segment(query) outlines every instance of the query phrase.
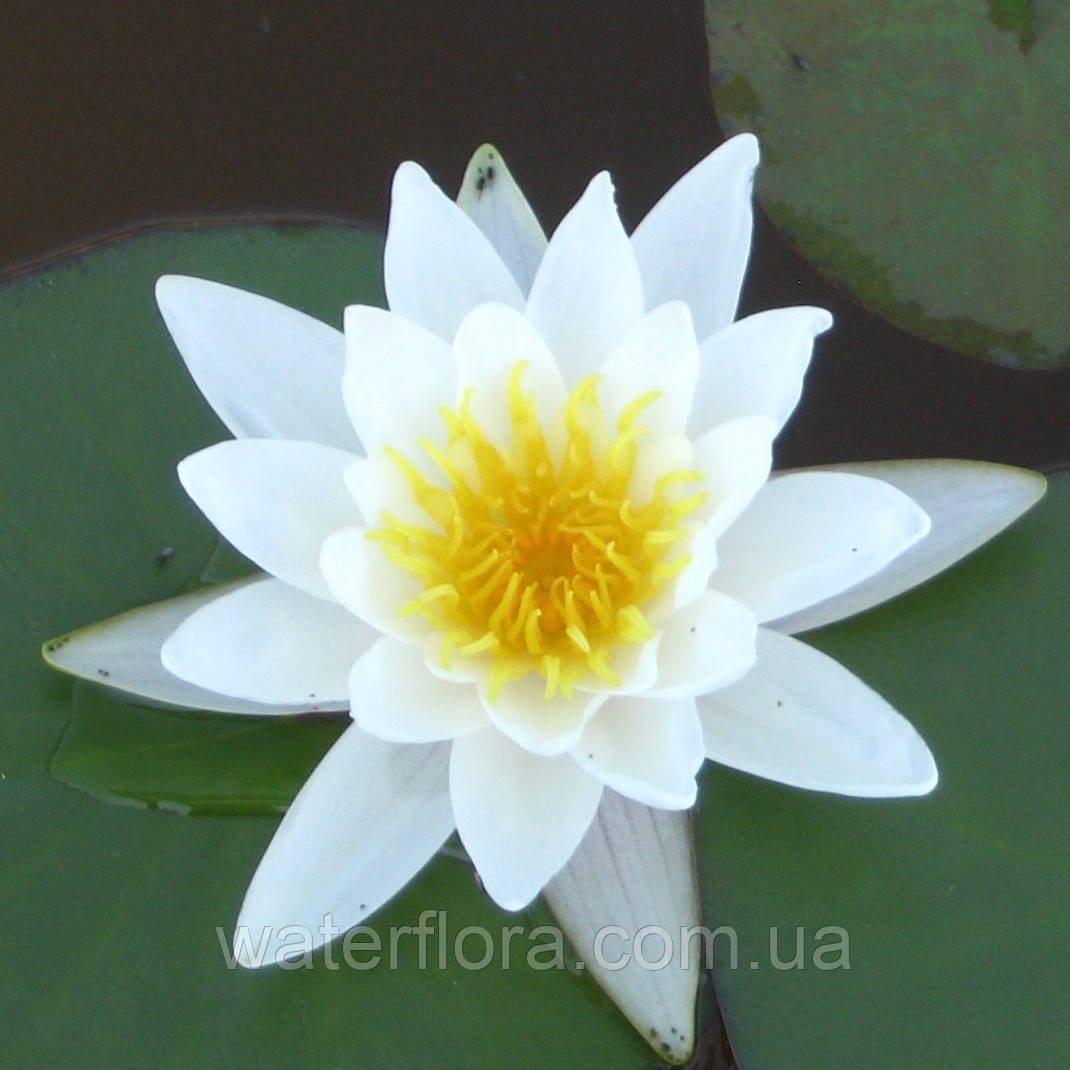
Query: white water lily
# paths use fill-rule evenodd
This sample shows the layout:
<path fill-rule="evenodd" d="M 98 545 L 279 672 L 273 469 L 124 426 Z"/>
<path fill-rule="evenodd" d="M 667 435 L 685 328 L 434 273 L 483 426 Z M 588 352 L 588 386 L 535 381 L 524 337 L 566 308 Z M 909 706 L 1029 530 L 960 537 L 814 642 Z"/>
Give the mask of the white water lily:
<path fill-rule="evenodd" d="M 220 532 L 268 575 L 155 608 L 149 629 L 137 613 L 73 638 L 50 658 L 73 672 L 89 654 L 120 688 L 183 705 L 247 713 L 348 707 L 354 720 L 296 797 L 252 880 L 238 923 L 254 932 L 302 924 L 314 933 L 327 912 L 345 930 L 393 897 L 456 828 L 489 894 L 506 909 L 520 909 L 543 889 L 574 939 L 592 931 L 602 900 L 610 923 L 696 924 L 698 911 L 682 814 L 696 801 L 696 775 L 706 757 L 785 784 L 857 796 L 918 796 L 936 786 L 936 763 L 908 721 L 843 667 L 787 634 L 873 605 L 928 577 L 1009 523 L 1043 492 L 1041 477 L 997 466 L 935 461 L 770 475 L 772 442 L 797 403 L 815 338 L 832 323 L 824 310 L 806 307 L 769 311 L 732 323 L 750 245 L 755 139 L 743 134 L 711 154 L 673 187 L 629 239 L 619 221 L 608 175 L 598 175 L 548 240 L 494 149 L 477 152 L 455 204 L 414 163 L 402 164 L 395 179 L 384 266 L 389 309 L 347 308 L 344 335 L 271 301 L 207 281 L 164 277 L 157 298 L 171 334 L 205 395 L 235 436 L 180 463 L 182 485 Z M 629 973 L 600 977 L 644 1034 L 673 1020 L 672 1059 L 689 1055 L 696 971 L 678 982 Z M 642 895 L 625 895 L 606 872 L 608 856 Z M 619 917 L 641 901 L 657 916 Z M 273 934 L 267 960 L 287 950 Z"/>

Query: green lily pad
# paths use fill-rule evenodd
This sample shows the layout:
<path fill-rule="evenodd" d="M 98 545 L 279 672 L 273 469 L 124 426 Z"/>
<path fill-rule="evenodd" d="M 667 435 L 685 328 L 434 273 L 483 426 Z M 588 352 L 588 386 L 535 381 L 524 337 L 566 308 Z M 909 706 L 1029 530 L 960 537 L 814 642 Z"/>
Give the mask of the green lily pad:
<path fill-rule="evenodd" d="M 1070 475 L 1053 478 L 1047 497 L 1017 526 L 935 582 L 853 620 L 814 633 L 806 639 L 847 665 L 905 713 L 931 745 L 942 774 L 935 794 L 917 800 L 856 800 L 798 792 L 713 766 L 707 772 L 698 827 L 710 916 L 737 933 L 735 965 L 727 934 L 715 942 L 716 989 L 742 1067 L 899 1070 L 904 1067 L 1064 1066 L 1070 1051 L 1070 1026 L 1064 1008 L 1070 860 L 1066 850 L 1066 819 L 1070 803 L 1066 638 L 1070 601 L 1065 564 L 1070 515 Z M 846 933 L 848 969 L 843 966 L 838 929 Z"/>
<path fill-rule="evenodd" d="M 1062 133 L 1070 123 L 1070 8 L 1038 0 L 905 0 L 875 4 L 852 4 L 825 0 L 790 5 L 772 0 L 707 0 L 707 10 L 715 104 L 725 132 L 753 131 L 762 139 L 764 158 L 757 185 L 761 205 L 803 255 L 872 310 L 899 326 L 965 353 L 1015 367 L 1048 368 L 1070 364 L 1070 245 L 1063 236 L 1070 213 L 1070 143 Z"/>
<path fill-rule="evenodd" d="M 385 950 L 375 969 L 331 968 L 322 952 L 307 969 L 250 971 L 228 968 L 224 950 L 246 885 L 278 822 L 274 817 L 180 818 L 154 807 L 139 810 L 105 803 L 56 779 L 48 768 L 93 792 L 203 808 L 212 792 L 247 795 L 256 766 L 279 773 L 256 804 L 275 807 L 329 739 L 322 723 L 297 745 L 298 725 L 270 725 L 264 737 L 244 718 L 237 736 L 233 717 L 201 726 L 166 713 L 125 708 L 96 693 L 84 693 L 66 739 L 52 757 L 71 720 L 72 683 L 40 661 L 41 641 L 186 589 L 204 574 L 228 579 L 234 572 L 216 553 L 217 537 L 186 498 L 173 471 L 179 458 L 226 435 L 187 376 L 153 305 L 154 280 L 164 272 L 195 274 L 272 296 L 339 326 L 347 302 L 382 302 L 381 236 L 341 226 L 264 226 L 162 230 L 64 259 L 0 284 L 0 356 L 5 376 L 0 406 L 0 672 L 6 695 L 0 725 L 0 898 L 6 919 L 0 1009 L 5 1067 L 162 1067 L 421 1066 L 651 1066 L 652 1052 L 609 1002 L 562 963 L 545 970 L 527 954 L 547 938 L 536 931 L 540 918 L 504 914 L 481 893 L 468 867 L 442 856 L 373 920 Z M 388 943 L 390 926 L 414 926 L 429 907 L 446 939 L 445 967 L 439 968 L 435 935 L 428 969 L 420 969 L 418 941 L 401 933 L 391 966 Z M 468 924 L 492 933 L 496 957 L 487 969 L 467 969 L 454 953 L 455 939 Z M 500 969 L 503 925 L 523 928 L 512 938 L 510 968 Z M 140 770 L 123 739 L 148 745 Z M 475 940 L 464 947 L 471 963 L 481 949 Z"/>
<path fill-rule="evenodd" d="M 282 814 L 323 755 L 341 733 L 349 719 L 344 716 L 279 717 L 221 716 L 214 717 L 142 708 L 122 702 L 101 689 L 77 681 L 71 723 L 50 763 L 50 771 L 61 781 L 109 801 L 156 807 L 185 814 Z"/>

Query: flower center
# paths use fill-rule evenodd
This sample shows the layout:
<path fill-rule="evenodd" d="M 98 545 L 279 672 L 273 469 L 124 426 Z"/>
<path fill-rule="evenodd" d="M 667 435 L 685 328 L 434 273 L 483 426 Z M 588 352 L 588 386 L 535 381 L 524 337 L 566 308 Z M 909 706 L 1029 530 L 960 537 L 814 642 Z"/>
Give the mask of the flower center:
<path fill-rule="evenodd" d="M 673 550 L 690 532 L 684 521 L 708 496 L 689 485 L 704 479 L 699 471 L 675 470 L 646 481 L 647 491 L 635 486 L 644 432 L 637 419 L 660 395 L 656 391 L 638 397 L 622 411 L 611 437 L 598 396 L 598 376 L 579 382 L 564 405 L 562 430 L 549 441 L 537 417 L 534 395 L 522 389 L 523 362 L 512 370 L 507 391 L 512 444 L 507 450 L 492 443 L 471 413 L 471 389 L 457 409 L 442 408 L 449 435 L 444 449 L 423 438 L 420 445 L 444 476 L 444 486 L 431 481 L 406 457 L 392 448 L 386 451 L 403 474 L 429 525 L 406 523 L 384 512 L 383 526 L 369 533 L 392 561 L 420 580 L 425 590 L 400 611 L 425 617 L 441 635 L 440 658 L 449 671 L 455 655 L 492 657 L 489 692 L 493 701 L 506 683 L 537 671 L 544 679 L 547 700 L 559 692 L 570 698 L 574 685 L 590 673 L 613 686 L 621 684 L 610 657 L 621 646 L 644 643 L 655 635 L 641 608 L 690 562 L 690 556 Z"/>

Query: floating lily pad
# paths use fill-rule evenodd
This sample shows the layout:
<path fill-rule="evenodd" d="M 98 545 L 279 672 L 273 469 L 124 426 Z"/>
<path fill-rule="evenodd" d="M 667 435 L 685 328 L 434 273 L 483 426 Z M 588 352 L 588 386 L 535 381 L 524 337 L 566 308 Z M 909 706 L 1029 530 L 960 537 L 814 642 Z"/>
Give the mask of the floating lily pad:
<path fill-rule="evenodd" d="M 204 716 L 137 707 L 123 702 L 102 690 L 80 682 L 74 685 L 74 703 L 71 723 L 51 761 L 50 770 L 59 780 L 106 800 L 191 814 L 282 814 L 311 771 L 348 723 L 347 715 L 292 717 Z"/>
<path fill-rule="evenodd" d="M 1070 1026 L 1064 1008 L 1070 860 L 1064 845 L 1070 800 L 1066 638 L 1070 589 L 1064 578 L 1070 515 L 1070 475 L 1054 478 L 1046 498 L 1016 527 L 937 580 L 888 605 L 805 637 L 859 674 L 908 716 L 931 745 L 942 775 L 934 795 L 916 800 L 856 800 L 800 792 L 709 766 L 698 827 L 710 915 L 737 935 L 735 966 L 728 936 L 716 939 L 718 997 L 742 1066 L 806 1070 L 900 1070 L 904 1067 L 1064 1066 L 1070 1049 Z M 841 964 L 839 929 L 846 934 L 849 970 Z"/>
<path fill-rule="evenodd" d="M 1006 365 L 1041 369 L 1070 364 L 1070 244 L 1064 239 L 1070 208 L 1070 43 L 1070 8 L 1042 0 L 905 0 L 871 5 L 824 0 L 787 4 L 773 0 L 706 0 L 716 110 L 727 133 L 751 130 L 761 137 L 765 157 L 757 185 L 761 205 L 801 253 L 874 312 L 915 333 L 971 355 Z"/>

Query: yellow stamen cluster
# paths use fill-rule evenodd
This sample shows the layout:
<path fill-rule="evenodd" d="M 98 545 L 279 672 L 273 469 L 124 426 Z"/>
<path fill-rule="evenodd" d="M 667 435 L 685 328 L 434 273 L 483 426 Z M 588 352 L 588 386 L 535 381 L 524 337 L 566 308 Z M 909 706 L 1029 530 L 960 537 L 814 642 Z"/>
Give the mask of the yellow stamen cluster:
<path fill-rule="evenodd" d="M 495 699 L 505 684 L 534 671 L 544 676 L 546 699 L 560 692 L 569 698 L 576 683 L 590 673 L 614 686 L 620 683 L 609 656 L 620 645 L 644 643 L 655 634 L 640 608 L 689 563 L 689 556 L 671 550 L 688 533 L 683 522 L 707 497 L 684 488 L 703 477 L 697 471 L 675 470 L 656 479 L 650 501 L 638 505 L 629 497 L 643 433 L 636 419 L 660 394 L 644 393 L 623 410 L 610 440 L 595 375 L 578 383 L 564 407 L 563 450 L 553 451 L 537 418 L 534 395 L 522 389 L 523 362 L 510 375 L 507 395 L 513 447 L 506 451 L 491 442 L 472 415 L 470 389 L 457 410 L 442 409 L 449 433 L 445 449 L 425 439 L 419 443 L 445 477 L 445 486 L 431 481 L 403 454 L 388 450 L 430 523 L 426 527 L 383 514 L 384 526 L 369 533 L 393 562 L 422 581 L 425 590 L 401 611 L 424 616 L 442 636 L 441 663 L 449 670 L 455 654 L 491 656 L 490 696 Z"/>

